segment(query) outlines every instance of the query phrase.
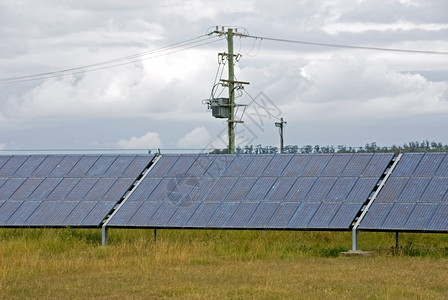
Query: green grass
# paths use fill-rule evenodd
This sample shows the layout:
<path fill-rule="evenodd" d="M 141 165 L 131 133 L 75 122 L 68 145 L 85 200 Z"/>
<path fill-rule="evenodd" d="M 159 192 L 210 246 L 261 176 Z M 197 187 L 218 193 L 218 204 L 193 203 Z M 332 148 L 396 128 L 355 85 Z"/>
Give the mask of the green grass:
<path fill-rule="evenodd" d="M 151 299 L 353 299 L 446 299 L 448 292 L 448 234 L 400 234 L 401 249 L 391 249 L 395 244 L 395 233 L 360 233 L 360 247 L 364 250 L 376 250 L 376 255 L 369 257 L 340 257 L 339 252 L 349 250 L 351 246 L 351 234 L 347 232 L 310 232 L 175 230 L 159 230 L 159 240 L 154 243 L 152 230 L 110 230 L 109 247 L 101 247 L 101 230 L 66 229 L 0 229 L 0 299 Z"/>

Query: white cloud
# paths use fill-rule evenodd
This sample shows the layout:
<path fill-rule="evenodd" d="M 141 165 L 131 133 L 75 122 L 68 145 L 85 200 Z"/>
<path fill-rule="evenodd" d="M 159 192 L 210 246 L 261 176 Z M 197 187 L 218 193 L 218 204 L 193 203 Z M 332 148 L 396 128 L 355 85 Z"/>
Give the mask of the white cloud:
<path fill-rule="evenodd" d="M 176 145 L 180 148 L 190 148 L 199 149 L 207 147 L 210 143 L 211 139 L 210 135 L 208 131 L 205 127 L 197 127 L 192 130 L 192 131 L 188 133 L 178 141 Z"/>
<path fill-rule="evenodd" d="M 116 144 L 119 148 L 126 149 L 148 149 L 161 148 L 162 146 L 162 142 L 160 138 L 159 133 L 155 132 L 147 132 L 146 134 L 140 137 L 132 137 L 128 139 L 120 139 Z"/>

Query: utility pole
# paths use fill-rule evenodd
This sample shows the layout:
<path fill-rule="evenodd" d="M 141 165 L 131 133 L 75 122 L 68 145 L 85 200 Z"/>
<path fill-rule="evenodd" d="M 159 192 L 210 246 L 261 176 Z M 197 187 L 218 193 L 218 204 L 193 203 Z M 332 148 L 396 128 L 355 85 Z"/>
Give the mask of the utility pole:
<path fill-rule="evenodd" d="M 284 122 L 283 118 L 284 117 L 280 118 L 280 122 L 275 122 L 275 126 L 280 128 L 280 153 L 284 154 L 284 127 L 286 124 L 286 122 Z"/>
<path fill-rule="evenodd" d="M 235 154 L 235 139 L 234 116 L 235 101 L 234 92 L 234 70 L 233 37 L 233 29 L 229 27 L 227 33 L 228 51 L 228 66 L 229 100 L 229 105 L 228 128 L 228 140 L 229 138 L 228 146 L 228 150 L 229 154 Z"/>
<path fill-rule="evenodd" d="M 235 90 L 243 89 L 243 85 L 248 85 L 250 82 L 235 81 L 234 68 L 235 59 L 237 62 L 241 54 L 234 54 L 233 41 L 234 36 L 242 37 L 246 37 L 247 35 L 238 32 L 236 28 L 227 28 L 227 32 L 223 26 L 220 31 L 218 26 L 216 26 L 216 30 L 212 32 L 220 36 L 227 35 L 227 43 L 228 49 L 227 53 L 218 53 L 219 57 L 226 57 L 228 64 L 228 79 L 220 79 L 220 83 L 224 88 L 224 86 L 228 87 L 228 91 L 229 95 L 228 99 L 224 98 L 215 98 L 214 100 L 212 94 L 212 100 L 208 102 L 212 110 L 212 115 L 217 118 L 228 118 L 228 153 L 235 154 L 235 124 L 244 122 L 241 120 L 235 120 L 235 107 L 240 106 L 246 106 L 244 105 L 239 105 L 235 104 Z M 221 100 L 226 100 L 225 102 Z"/>

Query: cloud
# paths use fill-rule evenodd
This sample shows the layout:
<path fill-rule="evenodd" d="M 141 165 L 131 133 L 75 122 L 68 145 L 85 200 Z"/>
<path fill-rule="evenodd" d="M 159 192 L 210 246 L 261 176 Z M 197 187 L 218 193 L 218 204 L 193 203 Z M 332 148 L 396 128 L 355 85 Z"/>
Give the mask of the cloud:
<path fill-rule="evenodd" d="M 180 139 L 178 141 L 176 145 L 180 148 L 190 148 L 199 149 L 207 147 L 208 143 L 209 145 L 211 141 L 211 139 L 210 135 L 208 131 L 205 127 L 197 127 Z"/>
<path fill-rule="evenodd" d="M 146 134 L 140 137 L 132 137 L 128 139 L 121 139 L 116 143 L 117 147 L 124 149 L 151 149 L 158 148 L 162 147 L 162 142 L 160 138 L 159 133 L 153 132 L 147 132 Z"/>

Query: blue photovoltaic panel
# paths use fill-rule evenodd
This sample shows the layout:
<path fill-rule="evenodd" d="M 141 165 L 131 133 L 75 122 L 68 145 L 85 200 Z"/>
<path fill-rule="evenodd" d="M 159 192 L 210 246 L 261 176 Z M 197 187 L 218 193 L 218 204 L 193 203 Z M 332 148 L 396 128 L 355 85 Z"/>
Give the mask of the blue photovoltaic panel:
<path fill-rule="evenodd" d="M 282 177 L 293 177 L 295 178 L 301 175 L 306 166 L 310 163 L 310 156 L 312 155 L 294 155 L 289 162 L 281 174 Z"/>
<path fill-rule="evenodd" d="M 217 178 L 223 176 L 224 174 L 231 164 L 235 157 L 235 155 L 231 154 L 221 154 L 223 155 L 218 155 L 209 166 L 206 171 L 204 175 L 206 177 Z"/>
<path fill-rule="evenodd" d="M 221 177 L 215 184 L 208 194 L 207 195 L 204 201 L 211 202 L 219 202 L 224 200 L 226 196 L 233 188 L 233 187 L 238 180 L 238 178 L 225 177 Z"/>
<path fill-rule="evenodd" d="M 448 156 L 446 153 L 445 156 L 442 162 L 441 162 L 435 175 L 438 176 L 448 177 Z"/>
<path fill-rule="evenodd" d="M 430 177 L 411 177 L 407 182 L 407 183 L 403 190 L 396 200 L 398 202 L 418 202 L 429 183 L 431 179 Z"/>
<path fill-rule="evenodd" d="M 312 202 L 320 202 L 324 201 L 327 197 L 327 195 L 334 185 L 336 183 L 337 179 L 336 177 L 321 177 L 317 179 L 308 193 L 305 199 L 305 201 Z"/>
<path fill-rule="evenodd" d="M 198 176 L 202 177 L 207 171 L 207 170 L 216 158 L 216 156 L 214 155 L 201 155 L 197 157 L 192 166 L 187 170 L 187 174 L 190 176 Z"/>
<path fill-rule="evenodd" d="M 126 224 L 128 224 L 131 226 L 143 225 L 147 225 L 149 220 L 161 205 L 163 203 L 157 202 L 143 202 L 136 212 L 134 213 L 130 219 Z M 115 218 L 111 218 L 111 223 L 115 222 Z M 123 223 L 117 223 L 119 225 Z M 121 208 L 120 210 L 117 212 L 120 212 Z"/>
<path fill-rule="evenodd" d="M 246 169 L 254 158 L 256 156 L 252 155 L 237 155 L 224 173 L 223 172 L 223 176 L 227 176 L 231 177 L 240 176 Z M 256 174 L 251 176 L 253 176 L 253 177 L 257 176 Z"/>
<path fill-rule="evenodd" d="M 362 205 L 358 203 L 342 203 L 337 212 L 329 224 L 328 227 L 332 228 L 341 229 L 346 229 L 347 225 L 347 223 L 352 222 L 354 221 L 357 215 L 357 213 L 361 208 Z"/>
<path fill-rule="evenodd" d="M 81 156 L 75 155 L 77 156 L 71 155 L 67 155 L 62 158 L 62 159 L 55 167 L 48 176 L 49 177 L 65 177 L 71 171 L 81 158 Z"/>
<path fill-rule="evenodd" d="M 363 174 L 363 172 L 366 168 L 370 161 L 374 155 L 375 154 L 367 153 L 362 153 L 360 154 L 352 155 L 350 160 L 346 166 L 345 167 L 342 173 L 342 176 L 359 176 L 359 174 Z"/>
<path fill-rule="evenodd" d="M 417 203 L 412 213 L 409 217 L 407 222 L 404 227 L 410 230 L 419 230 L 424 229 L 428 226 L 426 226 L 431 219 L 438 205 L 435 203 Z"/>
<path fill-rule="evenodd" d="M 156 226 L 164 227 L 170 218 L 174 213 L 178 207 L 178 206 L 174 204 L 169 201 L 164 201 L 161 205 L 148 221 L 148 224 L 152 224 Z"/>
<path fill-rule="evenodd" d="M 59 155 L 48 155 L 42 162 L 29 176 L 32 177 L 49 177 L 52 171 L 57 167 L 59 163 L 63 158 L 65 156 Z"/>
<path fill-rule="evenodd" d="M 32 155 L 34 156 L 29 156 L 21 166 L 16 170 L 12 176 L 17 177 L 27 177 L 35 171 L 38 166 L 42 163 L 46 156 L 42 155 Z"/>
<path fill-rule="evenodd" d="M 0 176 L 5 177 L 11 177 L 11 175 L 15 173 L 21 166 L 29 157 L 30 156 L 17 156 L 13 155 L 15 156 L 9 156 L 9 157 L 0 169 Z"/>
<path fill-rule="evenodd" d="M 62 180 L 56 187 L 46 198 L 46 199 L 51 200 L 64 200 L 68 195 L 73 188 L 77 185 L 80 180 L 79 178 L 63 178 Z"/>
<path fill-rule="evenodd" d="M 8 220 L 16 211 L 20 206 L 22 203 L 22 201 L 2 201 L 3 203 L 1 207 L 0 205 L 0 224 L 6 224 L 6 223 Z"/>
<path fill-rule="evenodd" d="M 330 191 L 328 193 L 326 197 L 326 201 L 339 202 L 341 202 L 347 200 L 348 196 L 353 188 L 358 178 L 350 177 L 340 177 L 336 179 L 336 180 Z"/>
<path fill-rule="evenodd" d="M 126 178 L 130 178 L 134 179 L 141 175 L 143 172 L 149 165 L 153 158 L 153 156 L 145 156 L 141 155 L 139 156 L 134 156 L 133 160 L 131 162 L 124 171 L 123 173 L 118 176 L 119 177 Z"/>
<path fill-rule="evenodd" d="M 87 172 L 86 175 L 88 177 L 94 177 L 96 178 L 104 176 L 104 175 L 111 166 L 116 159 L 117 159 L 117 155 L 101 155 L 91 167 Z"/>
<path fill-rule="evenodd" d="M 366 177 L 377 177 L 382 175 L 386 170 L 386 168 L 391 160 L 393 159 L 394 155 L 393 153 L 376 153 L 369 162 L 369 163 L 362 173 L 361 176 Z"/>
<path fill-rule="evenodd" d="M 164 177 L 176 162 L 179 158 L 179 156 L 169 155 L 163 155 L 163 156 L 159 158 L 157 162 L 153 167 L 150 172 L 151 176 L 149 177 Z"/>
<path fill-rule="evenodd" d="M 233 214 L 236 210 L 239 204 L 240 203 L 232 202 L 224 202 L 220 204 L 219 204 L 217 208 L 207 224 L 207 227 L 215 228 L 224 227 L 229 219 L 231 218 Z"/>
<path fill-rule="evenodd" d="M 272 177 L 279 176 L 283 171 L 290 161 L 294 156 L 295 155 L 289 154 L 286 154 L 282 155 L 277 155 L 273 156 L 269 163 L 264 170 L 261 175 L 262 176 Z"/>
<path fill-rule="evenodd" d="M 84 201 L 76 202 L 74 200 L 73 203 L 77 205 L 74 208 L 64 220 L 62 225 L 71 226 L 77 226 L 81 225 L 83 219 L 90 213 L 97 203 L 97 201 Z"/>
<path fill-rule="evenodd" d="M 187 222 L 187 227 L 192 227 L 205 228 L 204 224 L 207 224 L 211 217 L 214 213 L 218 207 L 220 205 L 217 203 L 204 202 L 200 204 L 199 205 L 199 206 Z"/>
<path fill-rule="evenodd" d="M 248 223 L 253 214 L 257 208 L 259 204 L 258 202 L 241 202 L 235 212 L 226 224 L 226 227 L 243 228 L 247 228 Z"/>
<path fill-rule="evenodd" d="M 417 166 L 413 174 L 415 176 L 434 176 L 441 163 L 446 155 L 445 153 L 425 153 L 420 162 Z"/>
<path fill-rule="evenodd" d="M 99 158 L 98 156 L 84 156 L 79 159 L 79 160 L 68 173 L 66 177 L 75 177 L 77 178 L 86 176 L 88 172 Z"/>
<path fill-rule="evenodd" d="M 268 154 L 264 155 L 255 155 L 253 159 L 247 167 L 242 174 L 242 176 L 253 176 L 257 177 L 261 175 L 272 159 L 274 155 L 272 154 Z"/>
<path fill-rule="evenodd" d="M 30 200 L 37 200 L 41 201 L 47 199 L 48 195 L 53 191 L 62 180 L 62 178 L 45 178 L 39 185 L 32 193 L 29 197 Z"/>
<path fill-rule="evenodd" d="M 120 224 L 123 223 L 129 223 L 129 222 L 142 205 L 142 201 L 131 201 L 133 202 L 129 202 L 126 206 L 121 209 L 120 208 L 114 216 L 113 222 Z"/>
<path fill-rule="evenodd" d="M 25 224 L 27 220 L 32 214 L 39 206 L 42 202 L 38 201 L 22 201 L 20 205 L 8 219 L 4 224 L 4 225 L 15 226 L 23 225 Z"/>
<path fill-rule="evenodd" d="M 178 206 L 177 210 L 174 213 L 166 224 L 167 226 L 176 227 L 186 227 L 186 225 L 191 217 L 198 207 L 200 203 L 196 202 L 197 203 L 188 203 L 184 206 Z"/>
<path fill-rule="evenodd" d="M 0 200 L 8 200 L 19 188 L 25 181 L 27 179 L 23 178 L 10 178 L 1 186 L 0 191 Z"/>
<path fill-rule="evenodd" d="M 308 163 L 301 173 L 302 176 L 312 177 L 315 176 L 320 176 L 322 172 L 327 166 L 333 155 L 327 154 L 324 154 L 320 155 L 315 155 L 309 156 L 309 161 Z"/>
<path fill-rule="evenodd" d="M 226 228 L 325 229 L 348 230 L 361 209 L 373 192 L 375 187 L 386 170 L 393 156 L 389 154 L 360 154 L 349 154 L 221 155 L 200 154 L 196 155 L 162 155 L 143 181 L 138 186 L 128 200 L 121 207 L 123 214 L 118 213 L 108 222 L 108 226 L 121 227 L 131 226 L 157 228 Z M 134 213 L 137 204 L 130 203 L 143 201 L 142 206 Z M 127 204 L 133 207 L 126 208 Z M 131 212 L 136 214 L 131 217 Z"/>
<path fill-rule="evenodd" d="M 87 216 L 82 220 L 80 225 L 89 227 L 91 226 L 96 227 L 101 226 L 102 221 L 113 208 L 116 204 L 116 202 L 110 201 L 98 201 L 96 204 Z"/>
<path fill-rule="evenodd" d="M 448 191 L 448 175 L 441 175 L 447 173 L 445 169 L 447 153 L 404 153 L 390 177 L 370 208 L 365 217 L 361 222 L 359 228 L 369 230 L 396 231 L 448 231 L 448 224 L 439 218 L 447 218 L 442 212 L 442 208 L 448 203 L 447 195 Z M 391 205 L 384 205 L 389 202 Z"/>
<path fill-rule="evenodd" d="M 306 196 L 313 186 L 314 184 L 317 180 L 317 178 L 311 177 L 299 177 L 291 188 L 285 199 L 285 200 L 290 201 L 296 201 L 298 202 L 305 201 L 306 197 Z"/>
<path fill-rule="evenodd" d="M 249 201 L 263 201 L 266 196 L 269 192 L 273 186 L 277 178 L 273 177 L 260 177 L 255 183 L 249 192 L 246 196 L 245 199 Z"/>
<path fill-rule="evenodd" d="M 74 200 L 76 201 L 83 200 L 87 194 L 95 185 L 98 181 L 98 178 L 90 178 L 86 177 L 88 178 L 83 178 L 78 181 L 78 182 L 73 188 L 67 195 L 65 198 L 67 200 Z"/>
<path fill-rule="evenodd" d="M 413 210 L 415 205 L 414 203 L 395 203 L 392 207 L 387 217 L 382 226 L 388 228 L 405 229 L 405 224 Z"/>
<path fill-rule="evenodd" d="M 421 196 L 420 201 L 423 202 L 441 202 L 441 200 L 447 201 L 445 200 L 447 200 L 445 196 L 447 193 L 448 180 L 448 176 L 446 177 L 433 177 L 430 182 L 423 194 Z"/>
<path fill-rule="evenodd" d="M 304 202 L 300 204 L 300 205 L 295 212 L 295 213 L 292 217 L 288 225 L 288 228 L 309 228 L 309 223 L 314 216 L 318 209 L 321 204 L 320 202 Z"/>
<path fill-rule="evenodd" d="M 430 231 L 447 231 L 448 225 L 448 203 L 444 202 L 446 203 L 440 203 L 436 209 L 436 210 L 433 216 L 428 223 L 427 227 L 425 229 L 429 230 Z"/>
<path fill-rule="evenodd" d="M 391 176 L 386 183 L 380 193 L 375 200 L 375 202 L 392 202 L 396 201 L 404 189 L 406 185 L 409 180 L 409 177 L 395 177 Z"/>
<path fill-rule="evenodd" d="M 160 182 L 162 178 L 157 178 L 147 177 L 143 179 L 142 183 L 145 187 L 145 189 L 139 189 L 133 192 L 129 198 L 129 201 L 144 201 L 148 200 L 151 194 Z"/>
<path fill-rule="evenodd" d="M 288 228 L 288 225 L 292 217 L 297 209 L 301 204 L 298 202 L 281 202 L 272 216 L 267 225 L 268 228 L 272 228 L 283 229 Z"/>
<path fill-rule="evenodd" d="M 370 208 L 365 216 L 362 220 L 361 224 L 359 227 L 363 229 L 380 229 L 385 220 L 390 212 L 394 204 L 392 203 L 378 203 L 374 202 L 374 203 Z"/>
<path fill-rule="evenodd" d="M 54 226 L 69 226 L 69 224 L 65 224 L 64 221 L 74 209 L 78 204 L 78 202 L 74 201 L 69 202 L 57 201 L 53 202 L 51 201 L 47 201 L 41 204 L 51 203 L 50 204 L 50 209 L 53 208 L 52 211 L 53 213 L 47 216 L 38 224 L 36 225 L 39 225 L 44 222 L 48 222 Z"/>
<path fill-rule="evenodd" d="M 363 178 L 359 178 L 356 182 L 350 193 L 345 200 L 345 202 L 349 202 L 364 203 L 366 199 L 366 195 L 368 197 L 367 198 L 372 194 L 375 187 L 379 181 L 379 179 L 374 177 L 365 177 Z"/>
<path fill-rule="evenodd" d="M 334 155 L 326 166 L 324 170 L 322 172 L 320 176 L 340 176 L 344 170 L 346 166 L 351 159 L 353 155 L 354 154 L 342 154 L 338 155 Z"/>
<path fill-rule="evenodd" d="M 283 177 L 279 177 L 272 187 L 271 188 L 265 198 L 266 201 L 282 201 L 286 199 L 286 196 L 290 190 L 294 185 L 296 178 Z"/>
<path fill-rule="evenodd" d="M 422 157 L 423 157 L 424 153 L 405 153 L 400 160 L 393 172 L 393 177 L 396 177 L 411 176 L 414 172 L 420 162 Z"/>
<path fill-rule="evenodd" d="M 333 219 L 339 210 L 341 206 L 341 202 L 326 202 L 321 204 L 319 208 L 316 212 L 311 220 L 308 225 L 308 228 L 314 228 L 318 229 L 323 228 L 330 228 L 330 223 Z M 350 222 L 354 220 L 353 219 L 347 221 L 349 221 Z"/>
<path fill-rule="evenodd" d="M 248 228 L 267 228 L 268 226 L 269 221 L 272 217 L 280 203 L 276 202 L 261 202 L 253 214 L 251 218 L 247 223 Z"/>
<path fill-rule="evenodd" d="M 166 174 L 166 176 L 178 176 L 182 174 L 185 174 L 195 161 L 197 157 L 198 156 L 190 155 L 181 155 L 174 165 L 171 168 Z"/>
<path fill-rule="evenodd" d="M 0 226 L 71 226 L 98 227 L 121 199 L 128 193 L 137 179 L 149 165 L 154 156 L 141 155 L 13 155 L 11 156 L 0 156 L 0 172 L 5 175 L 0 180 L 0 201 L 4 201 L 0 208 Z"/>
<path fill-rule="evenodd" d="M 14 193 L 11 197 L 15 200 L 27 200 L 27 199 L 31 200 L 30 196 L 37 188 L 42 182 L 44 178 L 27 178 Z"/>
<path fill-rule="evenodd" d="M 230 190 L 230 191 L 224 199 L 226 201 L 240 201 L 243 199 L 245 199 L 249 192 L 254 186 L 255 182 L 257 181 L 257 177 L 244 177 L 237 180 L 235 180 L 235 184 L 233 186 Z M 228 178 L 224 178 L 222 179 L 226 179 Z"/>

